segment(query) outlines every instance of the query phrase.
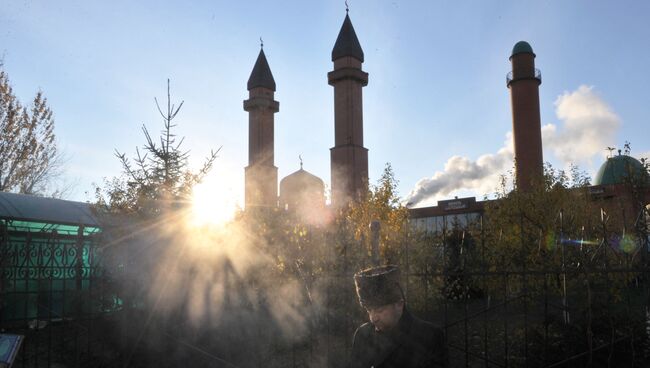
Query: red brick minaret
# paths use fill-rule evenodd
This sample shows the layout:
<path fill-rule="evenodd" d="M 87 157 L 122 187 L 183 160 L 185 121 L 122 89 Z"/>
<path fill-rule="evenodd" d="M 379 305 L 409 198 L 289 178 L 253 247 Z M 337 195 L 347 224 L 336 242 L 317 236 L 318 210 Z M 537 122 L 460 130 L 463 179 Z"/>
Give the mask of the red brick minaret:
<path fill-rule="evenodd" d="M 334 64 L 334 70 L 328 73 L 328 83 L 334 87 L 335 144 L 331 151 L 331 176 L 332 206 L 340 207 L 365 195 L 368 179 L 368 149 L 363 146 L 363 119 L 362 88 L 368 84 L 368 74 L 360 69 L 364 60 L 364 55 L 350 19 L 347 13 L 332 52 L 332 60 Z"/>
<path fill-rule="evenodd" d="M 274 100 L 274 93 L 276 86 L 271 71 L 262 48 L 246 85 L 249 92 L 249 99 L 243 102 L 244 110 L 249 113 L 249 163 L 245 170 L 245 205 L 246 209 L 254 207 L 276 207 L 278 199 L 277 192 L 277 169 L 274 165 L 274 113 L 279 112 L 279 102 Z"/>
<path fill-rule="evenodd" d="M 530 189 L 534 181 L 541 180 L 543 174 L 543 161 L 540 114 L 539 97 L 539 86 L 541 82 L 541 73 L 535 66 L 534 60 L 536 56 L 528 42 L 520 41 L 514 47 L 510 59 L 512 66 L 512 70 L 507 77 L 507 85 L 511 93 L 515 163 L 517 189 L 525 191 Z"/>

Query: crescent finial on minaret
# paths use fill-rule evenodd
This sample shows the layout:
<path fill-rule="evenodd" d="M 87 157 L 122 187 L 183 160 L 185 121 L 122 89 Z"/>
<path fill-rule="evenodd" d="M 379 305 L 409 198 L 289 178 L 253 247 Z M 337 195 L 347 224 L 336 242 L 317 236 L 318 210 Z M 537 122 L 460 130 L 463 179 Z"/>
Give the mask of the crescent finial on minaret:
<path fill-rule="evenodd" d="M 301 171 L 303 168 L 303 160 L 301 156 L 302 155 L 299 155 L 300 167 Z"/>

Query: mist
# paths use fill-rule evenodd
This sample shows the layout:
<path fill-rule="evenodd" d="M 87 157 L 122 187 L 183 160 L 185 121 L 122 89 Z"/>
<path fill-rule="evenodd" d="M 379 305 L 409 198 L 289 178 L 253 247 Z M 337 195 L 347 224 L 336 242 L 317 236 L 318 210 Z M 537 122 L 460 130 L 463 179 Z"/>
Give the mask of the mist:
<path fill-rule="evenodd" d="M 292 219 L 277 211 L 267 219 L 254 221 L 242 214 L 227 224 L 194 226 L 186 214 L 167 217 L 141 228 L 121 221 L 120 226 L 106 227 L 104 255 L 116 281 L 116 294 L 122 304 L 123 321 L 122 330 L 129 355 L 125 358 L 130 366 L 147 366 L 158 361 L 150 356 L 155 353 L 171 354 L 170 361 L 182 361 L 191 358 L 212 367 L 216 362 L 225 366 L 245 367 L 265 365 L 264 361 L 283 362 L 298 350 L 306 355 L 307 343 L 311 361 L 314 366 L 325 360 L 327 352 L 319 350 L 319 342 L 336 339 L 343 349 L 353 332 L 345 330 L 348 339 L 324 335 L 314 336 L 315 326 L 335 317 L 326 309 L 334 303 L 343 303 L 352 309 L 360 309 L 356 303 L 351 276 L 345 286 L 338 280 L 318 276 L 312 264 L 335 264 L 336 252 L 328 247 L 321 226 L 291 224 Z M 277 229 L 297 231 L 283 238 L 278 237 Z M 332 298 L 344 290 L 345 298 Z M 347 359 L 347 354 L 340 354 L 339 359 Z"/>

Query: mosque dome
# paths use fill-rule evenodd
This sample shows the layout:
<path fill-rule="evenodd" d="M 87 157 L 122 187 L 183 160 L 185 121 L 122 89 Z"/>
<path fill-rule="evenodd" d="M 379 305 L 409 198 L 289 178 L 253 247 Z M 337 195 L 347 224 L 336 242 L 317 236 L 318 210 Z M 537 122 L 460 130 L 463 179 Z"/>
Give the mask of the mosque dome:
<path fill-rule="evenodd" d="M 650 177 L 644 165 L 638 160 L 627 155 L 623 155 L 619 154 L 619 155 L 608 158 L 602 165 L 596 175 L 594 182 L 595 185 L 608 185 L 624 183 L 629 180 L 632 180 L 647 184 L 650 183 Z"/>
<path fill-rule="evenodd" d="M 518 41 L 513 48 L 512 52 L 511 57 L 517 54 L 525 53 L 529 53 L 535 55 L 532 48 L 528 42 L 524 41 Z"/>
<path fill-rule="evenodd" d="M 318 177 L 301 168 L 293 173 L 287 176 L 281 180 L 280 184 L 281 188 L 283 186 L 288 187 L 295 183 L 306 184 L 310 184 L 324 186 L 324 182 Z"/>
<path fill-rule="evenodd" d="M 299 170 L 287 176 L 280 181 L 280 208 L 293 209 L 306 206 L 324 206 L 324 183 L 322 179 L 308 172 L 301 167 Z"/>

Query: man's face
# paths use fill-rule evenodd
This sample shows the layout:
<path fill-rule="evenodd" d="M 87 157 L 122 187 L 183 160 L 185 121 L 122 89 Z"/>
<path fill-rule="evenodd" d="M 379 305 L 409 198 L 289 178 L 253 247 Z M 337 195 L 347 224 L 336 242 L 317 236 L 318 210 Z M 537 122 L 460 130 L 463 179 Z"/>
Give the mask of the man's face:
<path fill-rule="evenodd" d="M 381 332 L 388 331 L 396 327 L 402 315 L 404 303 L 403 301 L 399 301 L 399 302 L 376 307 L 366 307 L 370 322 L 374 325 L 376 331 Z"/>

